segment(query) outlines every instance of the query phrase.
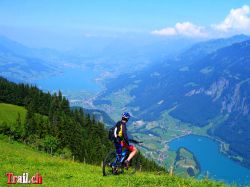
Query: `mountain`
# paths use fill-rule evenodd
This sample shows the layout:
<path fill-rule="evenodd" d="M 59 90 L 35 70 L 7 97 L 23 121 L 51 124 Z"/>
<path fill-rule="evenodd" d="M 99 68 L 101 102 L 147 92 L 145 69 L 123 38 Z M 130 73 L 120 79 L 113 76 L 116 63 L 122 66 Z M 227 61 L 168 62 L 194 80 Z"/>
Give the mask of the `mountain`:
<path fill-rule="evenodd" d="M 56 75 L 63 75 L 71 67 L 85 70 L 89 68 L 93 71 L 98 72 L 99 76 L 97 79 L 101 81 L 110 77 L 114 77 L 124 73 L 133 72 L 144 68 L 148 65 L 160 60 L 166 55 L 173 54 L 187 46 L 190 46 L 194 41 L 186 39 L 184 42 L 177 39 L 170 39 L 162 41 L 160 38 L 151 36 L 131 36 L 126 38 L 122 37 L 115 38 L 103 37 L 85 37 L 80 41 L 78 47 L 69 51 L 60 51 L 44 48 L 31 48 L 4 36 L 0 36 L 0 75 L 17 82 L 24 82 L 33 83 L 44 78 Z M 133 66 L 133 68 L 126 68 L 129 66 Z M 175 48 L 172 47 L 174 44 Z"/>
<path fill-rule="evenodd" d="M 114 126 L 114 125 L 116 122 L 110 118 L 106 112 L 100 110 L 92 109 L 84 109 L 82 110 L 86 113 L 94 116 L 96 120 L 97 120 L 103 123 L 108 127 L 110 127 Z"/>
<path fill-rule="evenodd" d="M 169 59 L 164 62 L 156 64 L 145 70 L 132 75 L 124 75 L 107 83 L 107 91 L 102 94 L 99 100 L 104 101 L 111 97 L 110 95 L 126 89 L 126 94 L 131 99 L 122 106 L 131 111 L 135 120 L 150 122 L 160 119 L 163 114 L 167 111 L 170 116 L 196 127 L 203 128 L 209 128 L 207 133 L 214 137 L 219 138 L 229 144 L 229 148 L 226 151 L 232 156 L 246 165 L 250 167 L 250 146 L 249 142 L 250 132 L 249 123 L 250 115 L 249 111 L 250 91 L 249 87 L 250 81 L 249 77 L 250 73 L 250 41 L 248 36 L 241 35 L 225 39 L 221 39 L 204 42 L 195 45 L 174 59 Z M 146 132 L 150 133 L 147 128 Z"/>
<path fill-rule="evenodd" d="M 90 114 L 88 115 L 94 116 L 95 119 L 100 122 L 105 124 L 107 126 L 105 127 L 110 127 L 114 126 L 115 122 L 113 119 L 111 119 L 109 115 L 105 112 L 101 110 L 95 109 L 87 109 L 79 107 L 74 106 L 70 108 L 75 109 L 81 109 L 83 110 L 85 114 Z"/>
<path fill-rule="evenodd" d="M 77 65 L 80 66 L 79 62 L 83 59 L 77 56 L 74 56 L 68 53 L 45 48 L 34 48 L 28 47 L 20 43 L 3 36 L 0 36 L 0 75 L 5 77 L 16 82 L 20 82 L 33 83 L 35 79 L 46 77 L 62 73 L 65 67 L 73 67 Z"/>
<path fill-rule="evenodd" d="M 32 50 L 29 48 L 19 43 L 8 38 L 4 36 L 0 36 L 0 46 L 1 52 L 10 52 L 16 55 L 28 57 L 32 57 L 32 56 L 34 57 L 33 53 L 32 55 Z"/>
<path fill-rule="evenodd" d="M 215 118 L 220 115 L 225 116 L 226 120 L 209 130 L 209 134 L 220 138 L 229 144 L 229 151 L 231 155 L 239 155 L 244 158 L 243 161 L 244 164 L 250 166 L 250 143 L 249 145 L 250 130 L 249 126 L 250 122 L 250 115 L 249 111 L 250 105 L 250 81 L 249 77 L 250 73 L 250 41 L 245 41 L 243 42 L 234 44 L 228 47 L 220 49 L 202 59 L 197 63 L 190 67 L 190 71 L 188 72 L 185 79 L 189 81 L 185 85 L 191 83 L 196 85 L 188 88 L 190 89 L 184 91 L 176 107 L 170 114 L 175 117 L 184 121 L 199 125 L 206 125 Z"/>
<path fill-rule="evenodd" d="M 219 49 L 222 48 L 229 46 L 235 43 L 242 42 L 248 40 L 250 40 L 250 37 L 246 35 L 240 34 L 242 35 L 236 35 L 229 38 L 227 38 L 215 39 L 203 42 L 198 43 L 194 45 L 180 55 L 178 58 L 182 59 L 186 59 L 184 63 L 189 63 L 189 64 L 196 61 L 209 54 L 214 52 Z"/>
<path fill-rule="evenodd" d="M 211 77 L 205 76 L 213 69 L 206 64 L 206 60 L 210 58 L 210 56 L 216 55 L 216 52 L 215 52 L 209 56 L 205 55 L 202 59 L 198 58 L 195 64 L 187 66 L 184 63 L 186 62 L 186 58 L 177 61 L 173 60 L 168 60 L 164 62 L 153 65 L 146 69 L 138 72 L 134 74 L 126 74 L 112 80 L 107 81 L 106 87 L 107 89 L 99 98 L 95 103 L 109 103 L 102 98 L 106 98 L 109 94 L 132 85 L 135 87 L 131 90 L 129 94 L 135 98 L 128 104 L 133 108 L 139 107 L 141 109 L 134 111 L 135 117 L 142 118 L 148 120 L 152 118 L 156 118 L 160 116 L 160 112 L 167 108 L 171 108 L 175 106 L 177 101 L 183 98 L 186 98 L 185 94 L 190 90 L 190 88 L 205 84 L 210 84 L 208 83 L 218 77 L 209 76 Z M 207 45 L 207 43 L 214 43 L 215 46 L 217 46 L 216 41 L 209 41 L 203 45 Z M 233 37 L 234 39 L 237 38 L 241 41 L 243 36 L 242 37 Z M 227 40 L 232 41 L 232 37 Z M 217 43 L 221 43 L 220 38 Z M 194 46 L 199 46 L 202 44 L 198 44 Z M 182 56 L 185 52 L 179 56 Z M 196 81 L 201 81 L 200 83 Z"/>
<path fill-rule="evenodd" d="M 11 40 L 5 37 L 0 36 L 0 41 L 0 75 L 8 78 L 14 81 L 26 81 L 30 79 L 34 78 L 38 76 L 42 76 L 47 73 L 50 72 L 50 73 L 54 71 L 54 66 L 50 65 L 48 62 L 41 58 L 39 58 L 35 55 L 34 50 L 23 45 L 17 42 Z"/>

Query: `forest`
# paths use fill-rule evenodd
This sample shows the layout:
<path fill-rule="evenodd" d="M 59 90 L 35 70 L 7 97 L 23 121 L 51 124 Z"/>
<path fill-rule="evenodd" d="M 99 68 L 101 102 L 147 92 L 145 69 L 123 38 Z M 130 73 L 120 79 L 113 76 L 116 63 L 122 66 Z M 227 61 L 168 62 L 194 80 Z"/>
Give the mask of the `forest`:
<path fill-rule="evenodd" d="M 19 114 L 13 125 L 3 121 L 0 125 L 0 134 L 7 135 L 13 139 L 24 143 L 39 150 L 44 151 L 50 154 L 60 156 L 64 158 L 72 158 L 76 161 L 99 165 L 107 153 L 114 148 L 113 143 L 108 140 L 108 129 L 100 122 L 95 119 L 95 117 L 84 113 L 83 109 L 79 108 L 72 109 L 69 104 L 69 101 L 64 97 L 60 91 L 57 93 L 46 93 L 42 91 L 35 86 L 22 83 L 18 84 L 11 82 L 4 78 L 0 77 L 0 103 L 7 103 L 15 105 L 23 106 L 26 110 L 25 120 L 23 124 Z M 165 171 L 164 167 L 160 166 L 153 161 L 145 157 L 140 152 L 136 159 L 139 159 L 142 166 L 142 170 L 147 171 Z"/>

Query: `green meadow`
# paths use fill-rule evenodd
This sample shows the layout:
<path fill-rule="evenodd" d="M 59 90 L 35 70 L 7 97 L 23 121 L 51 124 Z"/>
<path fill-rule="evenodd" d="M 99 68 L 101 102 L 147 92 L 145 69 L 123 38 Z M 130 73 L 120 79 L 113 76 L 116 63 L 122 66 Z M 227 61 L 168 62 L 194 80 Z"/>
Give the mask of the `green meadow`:
<path fill-rule="evenodd" d="M 29 146 L 19 142 L 13 141 L 10 137 L 0 134 L 0 186 L 8 186 L 6 173 L 11 172 L 15 175 L 21 175 L 25 172 L 28 172 L 30 177 L 39 172 L 43 178 L 43 184 L 38 186 L 52 187 L 56 186 L 60 187 L 65 186 L 74 186 L 78 187 L 93 186 L 105 186 L 109 187 L 116 186 L 167 186 L 179 187 L 196 186 L 198 187 L 203 186 L 225 186 L 225 184 L 203 179 L 205 180 L 199 180 L 192 178 L 183 178 L 175 176 L 171 176 L 167 173 L 137 172 L 136 174 L 132 175 L 124 173 L 118 176 L 111 176 L 103 177 L 102 174 L 101 162 L 103 158 L 100 158 L 100 165 L 90 165 L 60 158 L 60 157 L 51 155 L 37 150 Z M 15 105 L 0 103 L 0 123 L 4 122 L 9 125 L 15 124 L 19 112 L 22 123 L 25 121 L 26 109 Z M 34 186 L 31 184 L 15 184 L 14 186 Z"/>
<path fill-rule="evenodd" d="M 18 114 L 20 114 L 20 117 L 23 124 L 25 120 L 26 110 L 25 108 L 20 106 L 9 104 L 4 103 L 0 103 L 0 123 L 2 123 L 4 122 L 8 124 L 12 124 L 15 123 L 18 117 Z"/>
<path fill-rule="evenodd" d="M 171 186 L 175 187 L 178 186 L 182 187 L 187 186 L 225 186 L 224 184 L 207 180 L 198 180 L 191 178 L 182 178 L 175 176 L 171 176 L 167 174 L 163 174 L 138 172 L 134 175 L 124 174 L 117 176 L 113 176 L 103 177 L 102 174 L 101 165 L 99 166 L 85 164 L 63 159 L 41 152 L 37 151 L 32 148 L 18 142 L 10 140 L 5 136 L 1 135 L 0 138 L 0 182 L 1 186 L 7 186 L 7 176 L 5 176 L 7 172 L 12 172 L 16 175 L 22 175 L 23 172 L 28 172 L 30 176 L 34 175 L 38 172 L 43 176 L 43 183 L 41 186 L 79 186 L 140 186 Z M 26 185 L 14 185 L 17 186 L 24 186 Z M 30 184 L 26 186 L 32 186 Z M 101 164 L 101 157 L 100 162 Z"/>

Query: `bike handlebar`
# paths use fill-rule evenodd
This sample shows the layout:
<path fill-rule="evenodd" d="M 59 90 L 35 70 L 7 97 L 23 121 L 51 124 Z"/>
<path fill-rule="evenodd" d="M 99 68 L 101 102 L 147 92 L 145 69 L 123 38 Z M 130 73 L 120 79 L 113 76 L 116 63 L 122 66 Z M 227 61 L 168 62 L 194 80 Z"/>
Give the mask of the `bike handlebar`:
<path fill-rule="evenodd" d="M 134 139 L 129 139 L 128 141 L 132 143 L 138 144 L 143 143 L 142 141 L 132 140 Z"/>

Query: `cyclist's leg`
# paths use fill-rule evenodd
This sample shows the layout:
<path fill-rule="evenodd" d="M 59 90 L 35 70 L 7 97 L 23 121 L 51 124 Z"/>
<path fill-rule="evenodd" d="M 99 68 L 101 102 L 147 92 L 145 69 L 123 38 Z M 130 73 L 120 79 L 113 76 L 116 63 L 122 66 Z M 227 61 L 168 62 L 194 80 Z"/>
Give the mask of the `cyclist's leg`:
<path fill-rule="evenodd" d="M 129 151 L 132 153 L 130 153 L 128 158 L 127 159 L 127 160 L 129 163 L 131 159 L 136 155 L 137 151 L 136 147 L 135 147 L 132 145 L 129 146 Z"/>
<path fill-rule="evenodd" d="M 122 147 L 121 142 L 117 142 L 119 141 L 115 142 L 116 153 L 119 159 L 121 158 L 122 151 Z"/>
<path fill-rule="evenodd" d="M 137 151 L 136 147 L 135 147 L 132 145 L 127 145 L 125 141 L 122 141 L 121 143 L 122 147 L 123 147 L 129 150 L 130 152 L 129 157 L 127 159 L 128 162 L 136 155 Z"/>

